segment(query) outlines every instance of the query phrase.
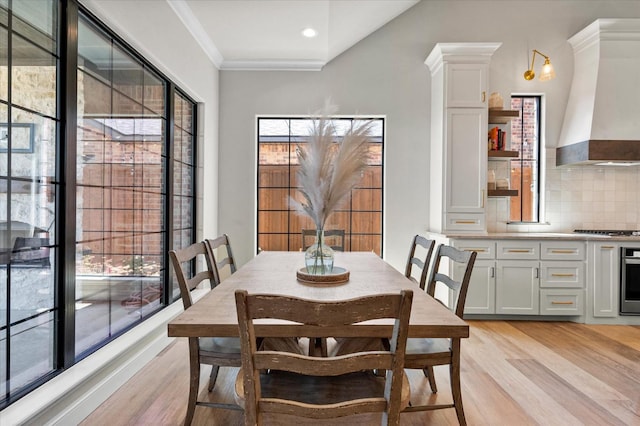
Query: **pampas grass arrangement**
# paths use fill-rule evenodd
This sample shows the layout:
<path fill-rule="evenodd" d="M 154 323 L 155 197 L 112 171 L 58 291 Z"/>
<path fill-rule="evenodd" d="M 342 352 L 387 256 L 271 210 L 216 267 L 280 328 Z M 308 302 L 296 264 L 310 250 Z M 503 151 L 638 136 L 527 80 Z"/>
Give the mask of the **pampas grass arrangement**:
<path fill-rule="evenodd" d="M 372 121 L 365 121 L 355 124 L 351 121 L 351 126 L 347 129 L 342 137 L 338 137 L 333 121 L 324 114 L 314 121 L 306 146 L 298 146 L 296 151 L 300 166 L 297 176 L 300 187 L 299 190 L 305 199 L 301 203 L 292 198 L 290 203 L 298 212 L 308 215 L 313 221 L 320 236 L 330 215 L 345 201 L 353 188 L 358 184 L 367 165 L 370 136 Z"/>
<path fill-rule="evenodd" d="M 307 146 L 298 146 L 296 151 L 300 166 L 297 176 L 301 192 L 304 198 L 303 203 L 291 198 L 292 205 L 301 213 L 308 215 L 314 222 L 317 229 L 322 230 L 331 214 L 344 202 L 351 191 L 361 179 L 363 172 L 367 166 L 368 154 L 368 146 L 372 122 L 366 121 L 349 127 L 340 141 L 337 137 L 335 127 L 329 118 L 323 116 L 314 122 Z"/>

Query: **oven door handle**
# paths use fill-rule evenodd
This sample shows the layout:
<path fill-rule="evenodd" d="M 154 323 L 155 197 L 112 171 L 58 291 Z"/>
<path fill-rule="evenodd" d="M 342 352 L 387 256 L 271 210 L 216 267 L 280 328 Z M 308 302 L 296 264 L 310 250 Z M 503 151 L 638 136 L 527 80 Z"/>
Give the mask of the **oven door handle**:
<path fill-rule="evenodd" d="M 640 258 L 624 258 L 624 263 L 627 264 L 640 265 Z"/>

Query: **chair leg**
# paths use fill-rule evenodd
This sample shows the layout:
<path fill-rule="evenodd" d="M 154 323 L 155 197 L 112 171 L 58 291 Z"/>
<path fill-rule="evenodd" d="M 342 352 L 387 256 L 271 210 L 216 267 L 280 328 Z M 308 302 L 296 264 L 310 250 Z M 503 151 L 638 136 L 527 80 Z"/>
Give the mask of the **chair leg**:
<path fill-rule="evenodd" d="M 460 339 L 452 339 L 452 361 L 450 365 L 450 378 L 453 400 L 456 413 L 460 426 L 466 426 L 466 421 L 463 408 L 462 400 L 460 376 Z"/>
<path fill-rule="evenodd" d="M 196 351 L 190 350 L 190 382 L 187 409 L 184 425 L 186 426 L 190 426 L 194 416 L 195 410 L 199 387 L 200 366 L 197 348 Z"/>
<path fill-rule="evenodd" d="M 437 393 L 437 387 L 434 372 L 433 366 L 428 366 L 423 369 L 424 376 L 428 379 L 432 393 Z"/>
<path fill-rule="evenodd" d="M 212 391 L 215 385 L 218 376 L 219 368 L 221 368 L 217 365 L 212 365 L 212 368 L 209 381 L 208 390 L 210 392 Z"/>

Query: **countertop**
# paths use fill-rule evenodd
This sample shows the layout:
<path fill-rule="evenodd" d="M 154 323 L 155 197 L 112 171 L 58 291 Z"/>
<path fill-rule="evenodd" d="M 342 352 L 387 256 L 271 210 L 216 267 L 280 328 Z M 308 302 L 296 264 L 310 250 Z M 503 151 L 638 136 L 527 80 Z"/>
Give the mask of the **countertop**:
<path fill-rule="evenodd" d="M 542 240 L 549 239 L 570 241 L 568 240 L 583 241 L 601 241 L 640 242 L 640 236 L 613 236 L 592 234 L 570 233 L 449 233 L 445 234 L 433 233 L 429 234 L 436 235 L 450 239 L 502 239 L 500 240 L 517 239 Z"/>

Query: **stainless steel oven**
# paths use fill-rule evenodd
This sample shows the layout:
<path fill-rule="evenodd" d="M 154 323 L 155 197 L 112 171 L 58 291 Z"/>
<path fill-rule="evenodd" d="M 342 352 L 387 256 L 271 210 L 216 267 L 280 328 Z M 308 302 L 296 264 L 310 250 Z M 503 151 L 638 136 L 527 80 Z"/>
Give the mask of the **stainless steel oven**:
<path fill-rule="evenodd" d="M 633 314 L 640 315 L 640 248 L 635 248 L 623 247 L 621 250 L 621 277 L 620 300 L 620 314 Z"/>

